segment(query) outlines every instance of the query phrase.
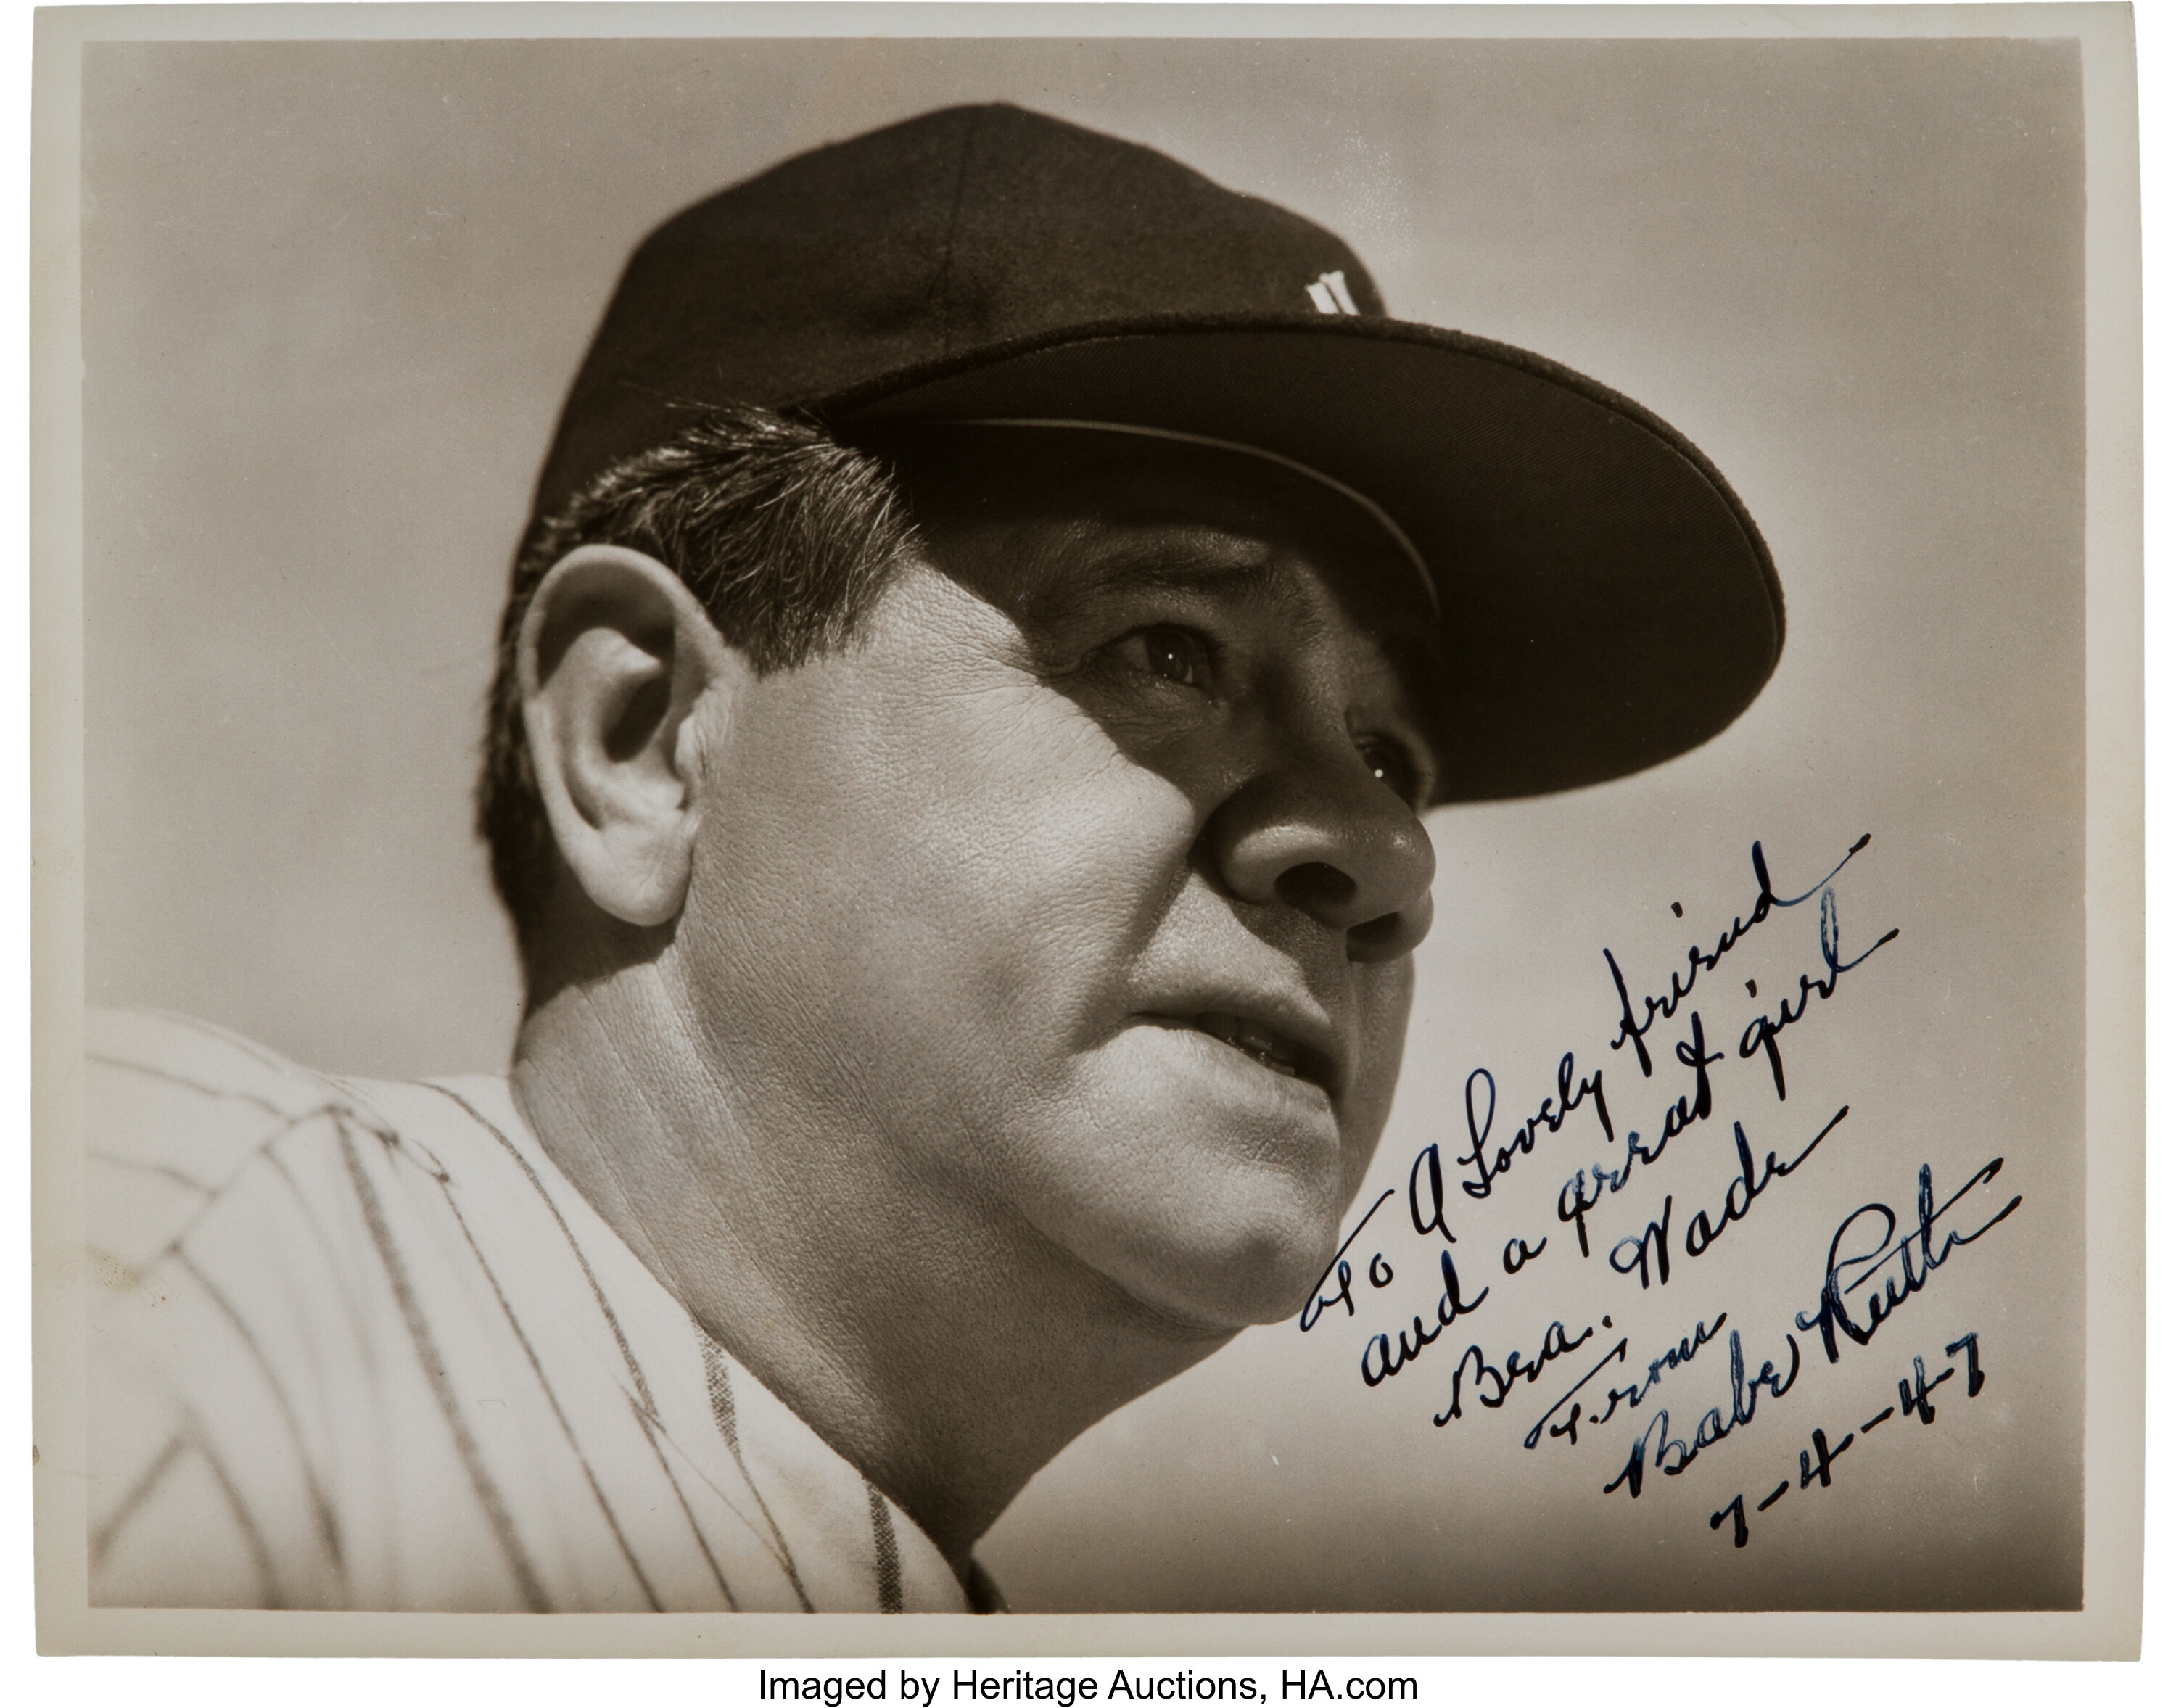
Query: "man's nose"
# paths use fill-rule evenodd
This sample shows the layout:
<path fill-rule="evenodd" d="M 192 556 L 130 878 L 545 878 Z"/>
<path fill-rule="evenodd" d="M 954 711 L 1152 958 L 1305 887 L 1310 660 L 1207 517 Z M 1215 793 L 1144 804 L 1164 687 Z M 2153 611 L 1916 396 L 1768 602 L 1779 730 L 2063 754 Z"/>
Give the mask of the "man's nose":
<path fill-rule="evenodd" d="M 1284 902 L 1344 936 L 1350 960 L 1380 962 L 1409 953 L 1423 939 L 1433 920 L 1433 848 L 1425 830 L 1407 804 L 1377 779 L 1356 752 L 1307 764 L 1280 767 L 1252 778 L 1216 810 L 1206 828 L 1208 851 L 1227 889 L 1243 900 L 1255 903 Z"/>

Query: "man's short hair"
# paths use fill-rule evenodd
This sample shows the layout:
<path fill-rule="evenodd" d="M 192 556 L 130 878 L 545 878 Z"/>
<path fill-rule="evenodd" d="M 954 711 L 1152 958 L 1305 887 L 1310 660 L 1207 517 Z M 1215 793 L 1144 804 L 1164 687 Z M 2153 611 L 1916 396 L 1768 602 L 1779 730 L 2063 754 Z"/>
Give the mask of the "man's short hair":
<path fill-rule="evenodd" d="M 848 642 L 916 539 L 898 481 L 878 457 L 838 442 L 813 420 L 743 404 L 707 410 L 666 443 L 612 465 L 530 528 L 517 557 L 499 634 L 476 806 L 476 826 L 490 848 L 493 883 L 511 917 L 525 962 L 532 961 L 555 871 L 555 851 L 523 724 L 517 658 L 519 636 L 531 600 L 547 572 L 567 553 L 585 544 L 613 544 L 646 552 L 672 569 L 693 591 L 726 640 L 745 654 L 759 674 L 792 667 Z"/>

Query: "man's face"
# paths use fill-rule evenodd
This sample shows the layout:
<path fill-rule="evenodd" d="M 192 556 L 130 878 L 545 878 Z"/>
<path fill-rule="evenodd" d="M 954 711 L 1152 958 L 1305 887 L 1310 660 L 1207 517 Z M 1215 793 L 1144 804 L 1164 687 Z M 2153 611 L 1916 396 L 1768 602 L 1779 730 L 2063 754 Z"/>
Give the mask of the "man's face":
<path fill-rule="evenodd" d="M 1078 1260 L 1160 1313 L 1216 1330 L 1276 1319 L 1297 1308 L 1325 1264 L 1389 1112 L 1413 986 L 1410 950 L 1427 928 L 1433 853 L 1416 814 L 1433 767 L 1419 708 L 1374 635 L 1433 629 L 1417 577 L 1356 506 L 1303 479 L 1252 460 L 1106 434 L 966 435 L 907 465 L 930 552 L 885 593 L 856 645 L 748 686 L 710 741 L 679 962 L 708 1040 L 748 1117 L 827 1148 L 819 1168 L 899 1200 L 901 1237 L 964 1207 L 1005 1239 Z"/>

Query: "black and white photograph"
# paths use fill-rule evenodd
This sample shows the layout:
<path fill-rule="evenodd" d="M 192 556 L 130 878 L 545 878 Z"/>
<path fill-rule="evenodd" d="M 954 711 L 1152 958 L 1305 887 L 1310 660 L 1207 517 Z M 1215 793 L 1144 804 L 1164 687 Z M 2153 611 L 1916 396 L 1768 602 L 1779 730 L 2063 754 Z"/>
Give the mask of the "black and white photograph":
<path fill-rule="evenodd" d="M 1781 1651 L 2136 1655 L 2143 1252 L 2136 163 L 2129 12 L 2117 6 L 1559 14 L 1545 28 L 1494 9 L 688 8 L 687 26 L 618 30 L 596 8 L 46 14 L 40 68 L 43 891 L 73 946 L 39 974 L 41 1640 L 79 1649 L 294 1646 L 264 1620 L 310 1613 L 696 1615 L 725 1653 L 798 1644 L 797 1628 L 740 1615 L 958 1615 L 851 1640 L 973 1653 L 1035 1615 L 1428 1616 L 1368 1627 L 1386 1645 L 1440 1651 L 1468 1615 L 1831 1617 L 1752 1635 L 1646 1622 L 1635 1645 Z M 1137 1650 L 1146 1627 L 1055 1621 L 1050 1641 Z M 666 1651 L 694 1626 L 612 1625 L 626 1652 Z M 1215 1626 L 1232 1652 L 1320 1625 Z"/>

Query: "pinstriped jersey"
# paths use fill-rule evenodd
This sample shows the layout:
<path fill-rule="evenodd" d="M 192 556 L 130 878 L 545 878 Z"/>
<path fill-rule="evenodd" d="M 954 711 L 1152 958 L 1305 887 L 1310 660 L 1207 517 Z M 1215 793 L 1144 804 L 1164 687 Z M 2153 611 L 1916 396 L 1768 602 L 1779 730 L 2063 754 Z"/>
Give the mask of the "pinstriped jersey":
<path fill-rule="evenodd" d="M 706 1334 L 558 1172 L 521 1118 L 505 1080 L 484 1076 L 395 1085 L 324 1077 L 197 1022 L 139 1014 L 90 1016 L 88 1158 L 91 1258 L 90 1556 L 97 1605 L 505 1611 L 966 1611 L 970 1601 L 933 1542 Z M 976 1604 L 996 1599 L 978 1572 Z"/>

